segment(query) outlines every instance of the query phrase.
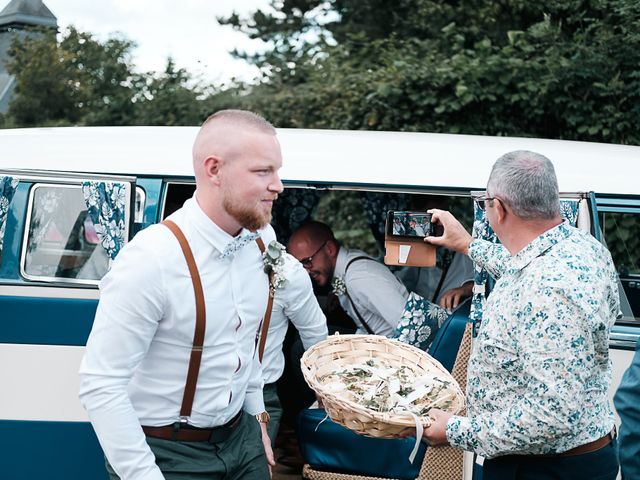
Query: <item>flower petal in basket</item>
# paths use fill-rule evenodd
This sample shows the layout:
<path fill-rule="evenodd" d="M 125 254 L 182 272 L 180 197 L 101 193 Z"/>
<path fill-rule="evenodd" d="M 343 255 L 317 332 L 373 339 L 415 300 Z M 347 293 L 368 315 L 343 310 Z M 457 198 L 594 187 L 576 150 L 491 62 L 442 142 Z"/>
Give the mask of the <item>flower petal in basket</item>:
<path fill-rule="evenodd" d="M 464 395 L 456 381 L 440 363 L 425 352 L 399 341 L 376 335 L 335 335 L 309 349 L 301 359 L 302 372 L 306 381 L 322 401 L 331 419 L 360 434 L 381 438 L 394 438 L 409 435 L 414 432 L 417 422 L 427 427 L 431 422 L 428 411 L 435 407 L 455 413 L 464 409 Z"/>

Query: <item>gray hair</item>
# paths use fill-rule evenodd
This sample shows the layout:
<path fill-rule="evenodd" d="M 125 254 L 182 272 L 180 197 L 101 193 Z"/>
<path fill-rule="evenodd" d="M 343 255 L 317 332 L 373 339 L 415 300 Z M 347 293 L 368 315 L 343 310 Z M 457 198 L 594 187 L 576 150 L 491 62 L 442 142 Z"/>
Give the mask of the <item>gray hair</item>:
<path fill-rule="evenodd" d="M 513 210 L 514 214 L 525 220 L 534 220 L 553 219 L 560 215 L 559 192 L 556 174 L 553 165 L 549 159 L 542 155 L 531 151 L 513 151 L 502 156 L 494 164 L 487 186 L 488 195 L 499 197 Z"/>

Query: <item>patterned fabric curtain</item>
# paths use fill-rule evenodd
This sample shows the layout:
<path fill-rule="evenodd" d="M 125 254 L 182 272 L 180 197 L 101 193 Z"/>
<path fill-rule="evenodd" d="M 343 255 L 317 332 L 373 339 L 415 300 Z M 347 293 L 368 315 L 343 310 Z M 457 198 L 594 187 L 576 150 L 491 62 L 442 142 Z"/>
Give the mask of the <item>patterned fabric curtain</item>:
<path fill-rule="evenodd" d="M 407 210 L 410 204 L 411 196 L 408 194 L 398 194 L 378 192 L 362 192 L 360 197 L 364 212 L 376 240 L 380 245 L 384 245 L 385 226 L 387 211 L 392 210 Z"/>
<path fill-rule="evenodd" d="M 286 245 L 291 235 L 296 229 L 309 220 L 323 193 L 317 190 L 312 190 L 293 188 L 287 188 L 278 198 L 274 205 L 272 210 L 273 224 L 278 239 L 282 244 Z"/>
<path fill-rule="evenodd" d="M 10 176 L 4 176 L 0 175 L 0 252 L 2 251 L 4 235 L 8 213 L 10 204 L 18 184 L 18 179 Z"/>
<path fill-rule="evenodd" d="M 88 181 L 82 183 L 82 189 L 89 215 L 94 224 L 97 235 L 101 242 L 102 247 L 106 250 L 110 258 L 114 259 L 124 245 L 125 241 L 126 222 L 127 184 L 123 183 L 111 182 Z"/>
<path fill-rule="evenodd" d="M 482 319 L 482 314 L 486 300 L 486 296 L 487 284 L 490 280 L 488 272 L 484 269 L 474 264 L 475 271 L 474 278 L 474 286 L 470 314 L 469 318 L 473 323 L 474 336 L 476 335 Z M 499 243 L 485 216 L 485 212 L 474 202 L 474 220 L 472 236 L 475 238 L 490 241 L 494 243 Z M 575 227 L 577 223 L 579 200 L 560 200 L 560 210 L 562 218 L 568 221 L 571 225 Z"/>

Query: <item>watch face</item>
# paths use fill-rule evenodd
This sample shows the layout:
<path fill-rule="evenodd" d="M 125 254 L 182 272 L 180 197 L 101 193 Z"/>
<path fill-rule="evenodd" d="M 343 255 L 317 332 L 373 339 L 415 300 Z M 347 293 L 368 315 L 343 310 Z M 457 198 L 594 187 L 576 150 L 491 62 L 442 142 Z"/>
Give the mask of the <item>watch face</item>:
<path fill-rule="evenodd" d="M 270 419 L 270 416 L 268 412 L 265 411 L 255 415 L 258 422 L 263 423 L 268 423 Z"/>

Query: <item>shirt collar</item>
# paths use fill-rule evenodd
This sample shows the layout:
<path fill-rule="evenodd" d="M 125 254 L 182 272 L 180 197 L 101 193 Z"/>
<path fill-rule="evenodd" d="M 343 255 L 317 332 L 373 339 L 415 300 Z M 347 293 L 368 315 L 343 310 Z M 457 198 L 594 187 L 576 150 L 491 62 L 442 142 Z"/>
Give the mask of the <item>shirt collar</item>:
<path fill-rule="evenodd" d="M 348 253 L 348 249 L 341 247 L 340 246 L 336 260 L 336 263 L 333 276 L 335 278 L 344 277 L 347 261 Z"/>
<path fill-rule="evenodd" d="M 507 272 L 509 274 L 514 274 L 520 271 L 530 264 L 534 259 L 544 254 L 555 245 L 572 235 L 574 229 L 569 225 L 567 221 L 564 222 L 548 230 L 536 238 L 531 242 L 511 259 Z"/>
<path fill-rule="evenodd" d="M 227 245 L 235 238 L 249 234 L 253 232 L 243 228 L 240 232 L 237 237 L 232 236 L 222 229 L 212 220 L 206 215 L 200 206 L 197 201 L 197 190 L 193 196 L 185 202 L 184 207 L 188 216 L 204 239 L 209 242 L 221 253 L 222 253 Z M 262 232 L 259 229 L 258 233 Z"/>

